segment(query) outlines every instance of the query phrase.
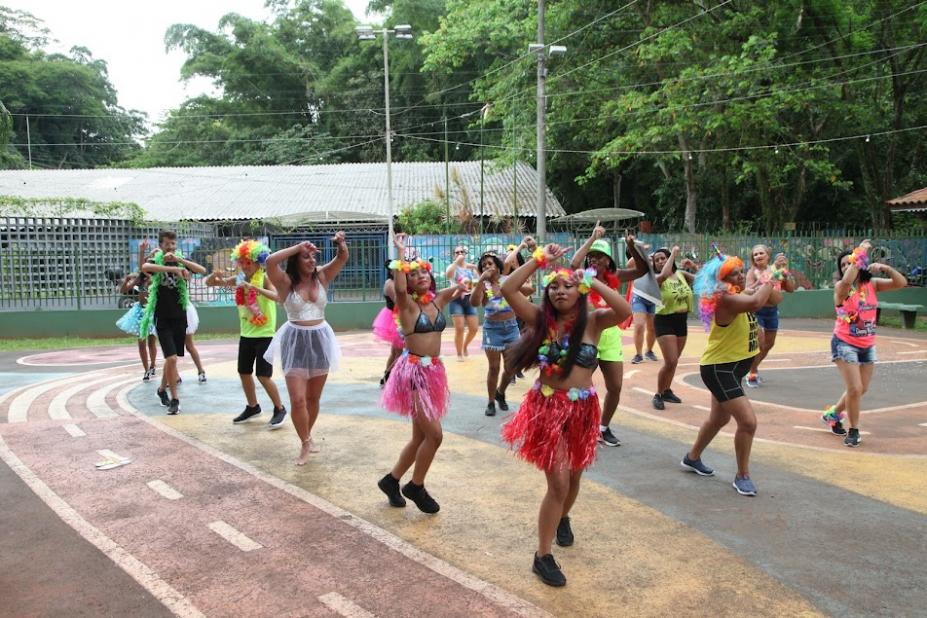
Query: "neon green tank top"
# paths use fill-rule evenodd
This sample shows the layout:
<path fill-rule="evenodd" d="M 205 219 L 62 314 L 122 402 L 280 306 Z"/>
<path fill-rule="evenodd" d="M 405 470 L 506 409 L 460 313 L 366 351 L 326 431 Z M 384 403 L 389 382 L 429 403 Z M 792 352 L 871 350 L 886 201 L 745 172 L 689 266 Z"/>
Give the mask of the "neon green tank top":
<path fill-rule="evenodd" d="M 276 330 L 276 305 L 271 299 L 250 290 L 243 290 L 239 287 L 236 291 L 236 302 L 240 320 L 240 332 L 242 337 L 251 338 L 273 337 Z M 261 288 L 264 284 L 265 272 L 262 268 L 256 272 L 251 279 L 250 283 L 256 287 Z"/>
<path fill-rule="evenodd" d="M 659 315 L 672 315 L 678 313 L 687 313 L 691 310 L 693 293 L 683 274 L 678 270 L 674 275 L 666 279 L 661 286 L 661 297 L 664 306 L 656 313 Z"/>
<path fill-rule="evenodd" d="M 710 331 L 707 346 L 700 360 L 700 366 L 731 363 L 750 358 L 759 352 L 757 320 L 753 313 L 740 313 L 728 326 L 719 326 L 713 319 Z"/>

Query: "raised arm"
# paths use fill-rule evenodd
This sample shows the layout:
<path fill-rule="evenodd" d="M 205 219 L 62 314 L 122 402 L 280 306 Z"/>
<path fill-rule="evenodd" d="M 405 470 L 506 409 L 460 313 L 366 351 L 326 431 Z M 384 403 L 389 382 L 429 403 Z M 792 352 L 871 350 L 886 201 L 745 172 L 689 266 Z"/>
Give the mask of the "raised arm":
<path fill-rule="evenodd" d="M 395 302 L 400 311 L 405 310 L 410 306 L 411 300 L 408 291 L 408 285 L 405 272 L 400 267 L 393 269 L 393 279 L 394 283 L 393 287 L 395 295 Z M 394 235 L 394 242 L 399 258 L 396 262 L 401 262 L 405 254 L 405 234 L 399 233 Z"/>
<path fill-rule="evenodd" d="M 273 253 L 266 260 L 265 267 L 268 277 L 277 289 L 279 297 L 286 298 L 290 292 L 290 282 L 289 277 L 281 267 L 291 256 L 296 254 L 301 250 L 306 249 L 312 252 L 318 252 L 317 247 L 309 241 L 305 241 Z"/>
<path fill-rule="evenodd" d="M 625 236 L 626 244 L 633 260 L 633 268 L 618 269 L 616 273 L 620 281 L 634 280 L 647 274 L 649 270 L 649 260 L 644 256 L 635 240 L 634 236 L 629 233 Z"/>
<path fill-rule="evenodd" d="M 754 312 L 765 306 L 774 288 L 773 282 L 769 279 L 760 284 L 752 295 L 744 293 L 732 294 L 725 294 L 721 299 L 717 308 L 727 315 L 726 317 L 732 317 L 738 313 Z"/>
<path fill-rule="evenodd" d="M 795 291 L 797 287 L 797 284 L 795 279 L 788 270 L 788 261 L 786 257 L 782 252 L 776 255 L 774 262 L 774 266 L 777 270 L 789 272 L 785 278 L 781 280 L 781 287 L 782 291 L 791 293 Z"/>
<path fill-rule="evenodd" d="M 906 287 L 907 283 L 906 277 L 890 266 L 886 264 L 878 263 L 874 263 L 869 266 L 870 272 L 879 272 L 889 275 L 890 279 L 880 278 L 871 280 L 877 292 L 890 291 Z"/>
<path fill-rule="evenodd" d="M 855 263 L 850 262 L 844 272 L 844 276 L 835 283 L 834 292 L 834 302 L 835 306 L 840 306 L 849 294 L 851 286 L 856 280 L 859 273 L 859 268 Z M 862 242 L 859 246 L 860 251 L 867 253 L 871 247 L 871 242 L 867 239 Z"/>
<path fill-rule="evenodd" d="M 332 260 L 319 269 L 320 278 L 324 286 L 334 280 L 338 275 L 348 260 L 349 254 L 345 239 L 345 235 L 343 231 L 338 231 L 332 239 L 336 246 L 336 255 Z"/>
<path fill-rule="evenodd" d="M 483 306 L 486 295 L 486 283 L 491 275 L 493 269 L 488 268 L 481 273 L 478 279 L 474 284 L 470 299 L 471 306 L 478 307 Z"/>
<path fill-rule="evenodd" d="M 665 262 L 661 271 L 656 278 L 658 284 L 660 285 L 673 275 L 673 267 L 679 252 L 679 246 L 674 246 L 671 251 L 670 255 Z"/>
<path fill-rule="evenodd" d="M 571 268 L 575 270 L 583 267 L 584 261 L 592 245 L 595 241 L 604 237 L 607 231 L 600 225 L 600 221 L 597 221 L 590 236 L 579 249 L 575 252 L 571 261 Z"/>
<path fill-rule="evenodd" d="M 522 290 L 529 279 L 535 272 L 539 266 L 536 260 L 533 256 L 506 278 L 501 287 L 502 295 L 516 314 L 530 327 L 536 327 L 540 312 L 540 308 L 523 295 Z M 544 261 L 551 263 L 563 257 L 569 251 L 557 245 L 551 244 L 544 248 Z"/>

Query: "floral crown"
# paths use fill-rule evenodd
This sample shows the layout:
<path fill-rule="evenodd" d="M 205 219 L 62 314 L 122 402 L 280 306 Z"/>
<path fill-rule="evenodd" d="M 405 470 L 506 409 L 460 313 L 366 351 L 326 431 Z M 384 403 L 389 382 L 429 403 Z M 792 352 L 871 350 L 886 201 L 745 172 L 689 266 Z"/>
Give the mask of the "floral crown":
<path fill-rule="evenodd" d="M 409 261 L 401 260 L 392 260 L 387 267 L 391 270 L 400 270 L 406 273 L 408 273 L 413 270 L 421 269 L 430 273 L 432 270 L 432 264 L 425 260 L 420 259 Z"/>
<path fill-rule="evenodd" d="M 571 281 L 577 284 L 580 294 L 588 294 L 591 289 L 593 279 L 596 275 L 596 270 L 592 268 L 572 270 L 565 268 L 553 269 L 545 275 L 542 280 L 545 288 L 557 279 L 561 279 L 565 281 Z"/>

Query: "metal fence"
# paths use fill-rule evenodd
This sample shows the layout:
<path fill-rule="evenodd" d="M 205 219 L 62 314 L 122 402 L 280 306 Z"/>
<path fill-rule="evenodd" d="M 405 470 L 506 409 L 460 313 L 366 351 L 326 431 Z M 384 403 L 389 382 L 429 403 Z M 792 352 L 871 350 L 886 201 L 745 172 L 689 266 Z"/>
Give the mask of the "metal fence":
<path fill-rule="evenodd" d="M 94 219 L 12 217 L 0 218 L 0 310 L 117 308 L 130 305 L 135 299 L 118 291 L 125 275 L 138 270 L 138 244 L 145 238 L 156 244 L 158 227 L 137 227 L 126 221 Z M 844 249 L 854 247 L 865 235 L 874 241 L 873 257 L 890 264 L 908 276 L 910 283 L 924 286 L 927 263 L 927 234 L 823 234 L 770 237 L 746 235 L 720 237 L 696 234 L 644 234 L 640 238 L 652 248 L 679 245 L 682 253 L 700 262 L 712 254 L 712 243 L 717 243 L 725 252 L 747 258 L 756 243 L 768 244 L 773 253 L 785 252 L 801 287 L 808 289 L 832 287 L 836 256 Z M 386 274 L 385 263 L 389 254 L 386 230 L 373 227 L 348 231 L 351 259 L 328 293 L 331 301 L 366 301 L 379 299 Z M 467 261 L 474 264 L 482 252 L 492 249 L 504 254 L 507 246 L 521 242 L 522 234 L 488 234 L 415 236 L 407 242 L 409 253 L 432 261 L 439 286 L 447 285 L 444 272 L 454 258 L 454 247 L 462 246 L 469 251 Z M 212 270 L 234 271 L 229 252 L 242 238 L 209 223 L 183 223 L 178 230 L 178 245 L 191 260 Z M 275 250 L 309 239 L 322 249 L 321 261 L 333 258 L 332 228 L 275 234 L 266 228 L 258 238 Z M 235 296 L 230 290 L 204 286 L 202 277 L 196 276 L 191 283 L 191 299 L 198 305 L 233 305 Z M 587 230 L 550 233 L 548 241 L 575 248 L 580 246 L 588 234 Z M 613 236 L 618 263 L 624 263 L 623 243 Z"/>

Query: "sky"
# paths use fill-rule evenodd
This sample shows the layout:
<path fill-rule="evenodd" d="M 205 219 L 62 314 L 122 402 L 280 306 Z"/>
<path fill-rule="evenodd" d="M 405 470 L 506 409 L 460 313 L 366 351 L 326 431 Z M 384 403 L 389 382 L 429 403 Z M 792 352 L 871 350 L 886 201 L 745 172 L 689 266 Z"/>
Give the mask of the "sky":
<path fill-rule="evenodd" d="M 146 111 L 150 122 L 157 122 L 166 111 L 177 106 L 186 98 L 213 91 L 210 79 L 196 78 L 184 83 L 179 78 L 185 55 L 180 51 L 166 52 L 163 40 L 168 26 L 177 23 L 188 23 L 214 31 L 222 15 L 232 12 L 254 19 L 267 19 L 271 15 L 264 7 L 264 0 L 160 0 L 156 2 L 133 0 L 84 0 L 67 2 L 60 0 L 0 0 L 1 5 L 29 12 L 44 21 L 56 43 L 51 44 L 48 51 L 67 53 L 72 46 L 78 45 L 88 48 L 95 58 L 107 61 L 110 79 L 117 91 L 120 105 L 127 109 Z M 379 20 L 378 16 L 366 17 L 365 12 L 368 0 L 342 0 L 362 23 Z"/>

